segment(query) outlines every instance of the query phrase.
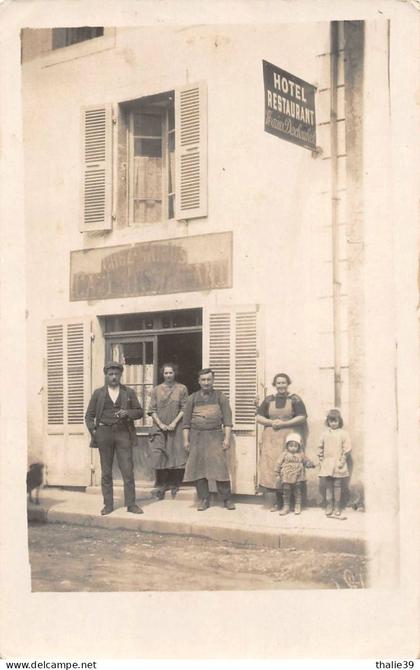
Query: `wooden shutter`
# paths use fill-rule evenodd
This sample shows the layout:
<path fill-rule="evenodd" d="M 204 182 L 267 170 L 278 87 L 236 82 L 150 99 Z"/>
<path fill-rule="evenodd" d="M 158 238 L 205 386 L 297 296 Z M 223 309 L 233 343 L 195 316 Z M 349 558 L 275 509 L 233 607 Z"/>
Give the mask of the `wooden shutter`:
<path fill-rule="evenodd" d="M 84 369 L 85 357 L 85 348 L 84 323 L 72 323 L 67 325 L 67 423 L 70 425 L 78 425 L 83 424 L 86 399 L 85 396 Z"/>
<path fill-rule="evenodd" d="M 240 311 L 235 314 L 235 422 L 238 427 L 246 427 L 255 425 L 255 399 L 257 395 L 257 346 L 256 315 L 255 311 Z"/>
<path fill-rule="evenodd" d="M 217 382 L 217 388 L 225 394 L 230 400 L 231 392 L 231 319 L 231 313 L 209 313 L 209 353 L 208 364 L 214 371 Z"/>
<path fill-rule="evenodd" d="M 255 398 L 257 394 L 257 314 L 255 306 L 210 310 L 205 310 L 203 339 L 204 343 L 204 365 L 212 368 L 215 373 L 215 387 L 225 393 L 230 399 L 234 420 L 234 425 L 237 430 L 255 430 Z"/>
<path fill-rule="evenodd" d="M 47 340 L 46 345 L 47 357 L 46 355 L 47 381 L 47 419 L 48 425 L 55 426 L 64 424 L 64 328 L 63 324 L 55 324 L 47 326 L 46 335 Z"/>
<path fill-rule="evenodd" d="M 207 91 L 204 83 L 196 83 L 175 90 L 175 158 L 176 162 L 175 177 L 175 218 L 179 220 L 207 216 Z"/>
<path fill-rule="evenodd" d="M 48 322 L 45 329 L 46 337 L 45 362 L 46 376 L 45 411 L 45 460 L 47 467 L 47 483 L 54 485 L 90 485 L 90 456 L 88 446 L 89 440 L 84 422 L 84 417 L 91 390 L 90 367 L 90 351 L 91 347 L 90 330 L 90 320 L 82 318 Z"/>
<path fill-rule="evenodd" d="M 112 228 L 112 110 L 111 105 L 82 108 L 81 130 L 82 138 L 82 187 L 80 229 L 83 232 L 87 231 L 108 230 Z"/>

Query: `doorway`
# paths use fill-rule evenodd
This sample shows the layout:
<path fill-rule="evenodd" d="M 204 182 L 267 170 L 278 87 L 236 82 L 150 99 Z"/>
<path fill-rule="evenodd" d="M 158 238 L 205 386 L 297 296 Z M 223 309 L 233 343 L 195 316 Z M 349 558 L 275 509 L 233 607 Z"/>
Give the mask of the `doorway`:
<path fill-rule="evenodd" d="M 104 317 L 104 325 L 106 345 L 106 359 L 118 361 L 124 365 L 122 383 L 134 389 L 144 410 L 143 418 L 135 422 L 138 438 L 138 448 L 134 449 L 133 455 L 135 470 L 135 477 L 137 481 L 153 479 L 154 473 L 150 463 L 149 446 L 149 436 L 153 423 L 148 413 L 152 388 L 162 381 L 159 368 L 165 363 L 171 362 L 179 366 L 177 381 L 185 385 L 190 394 L 198 389 L 197 373 L 202 366 L 202 309 L 168 311 L 156 313 L 144 313 Z M 114 476 L 116 481 L 122 479 L 117 466 L 114 462 Z"/>
<path fill-rule="evenodd" d="M 199 389 L 197 373 L 202 366 L 202 332 L 191 332 L 191 333 L 160 335 L 158 337 L 157 345 L 158 355 L 157 353 L 159 374 L 158 383 L 162 381 L 160 374 L 160 368 L 164 363 L 171 362 L 178 365 L 178 381 L 186 386 L 190 394 Z"/>

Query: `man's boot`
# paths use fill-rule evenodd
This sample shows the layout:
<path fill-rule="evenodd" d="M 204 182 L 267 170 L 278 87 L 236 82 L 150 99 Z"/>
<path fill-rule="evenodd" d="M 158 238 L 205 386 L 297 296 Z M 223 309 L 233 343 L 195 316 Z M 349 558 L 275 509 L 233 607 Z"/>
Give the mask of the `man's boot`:
<path fill-rule="evenodd" d="M 205 498 L 206 499 L 200 499 L 197 506 L 197 511 L 204 511 L 210 507 L 209 499 Z"/>
<path fill-rule="evenodd" d="M 131 513 L 138 514 L 144 514 L 143 509 L 136 504 L 132 504 L 132 505 L 127 506 L 127 511 Z"/>
<path fill-rule="evenodd" d="M 283 487 L 283 506 L 281 512 L 280 510 L 280 515 L 287 515 L 290 511 L 291 489 L 291 485 L 289 484 L 284 484 Z"/>

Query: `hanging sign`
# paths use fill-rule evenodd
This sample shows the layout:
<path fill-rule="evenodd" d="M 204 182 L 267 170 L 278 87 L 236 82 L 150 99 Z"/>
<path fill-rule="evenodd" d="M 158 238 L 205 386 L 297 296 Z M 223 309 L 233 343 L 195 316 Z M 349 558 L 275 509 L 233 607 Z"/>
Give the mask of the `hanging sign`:
<path fill-rule="evenodd" d="M 265 107 L 265 131 L 286 140 L 312 150 L 316 150 L 315 91 L 316 87 L 266 61 L 263 61 Z"/>

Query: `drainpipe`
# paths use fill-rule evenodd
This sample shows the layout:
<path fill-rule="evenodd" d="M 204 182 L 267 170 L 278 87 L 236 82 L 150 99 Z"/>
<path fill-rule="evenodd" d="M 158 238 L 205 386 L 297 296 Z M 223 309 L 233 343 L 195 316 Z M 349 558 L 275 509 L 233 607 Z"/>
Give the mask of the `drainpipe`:
<path fill-rule="evenodd" d="M 332 21 L 330 25 L 330 133 L 331 155 L 331 213 L 332 235 L 332 272 L 333 294 L 333 325 L 334 359 L 334 403 L 336 407 L 341 407 L 341 390 L 342 386 L 341 371 L 341 310 L 340 299 L 341 289 L 339 259 L 338 201 L 338 193 L 337 189 L 338 173 L 337 108 L 337 93 L 339 46 L 339 21 Z"/>

